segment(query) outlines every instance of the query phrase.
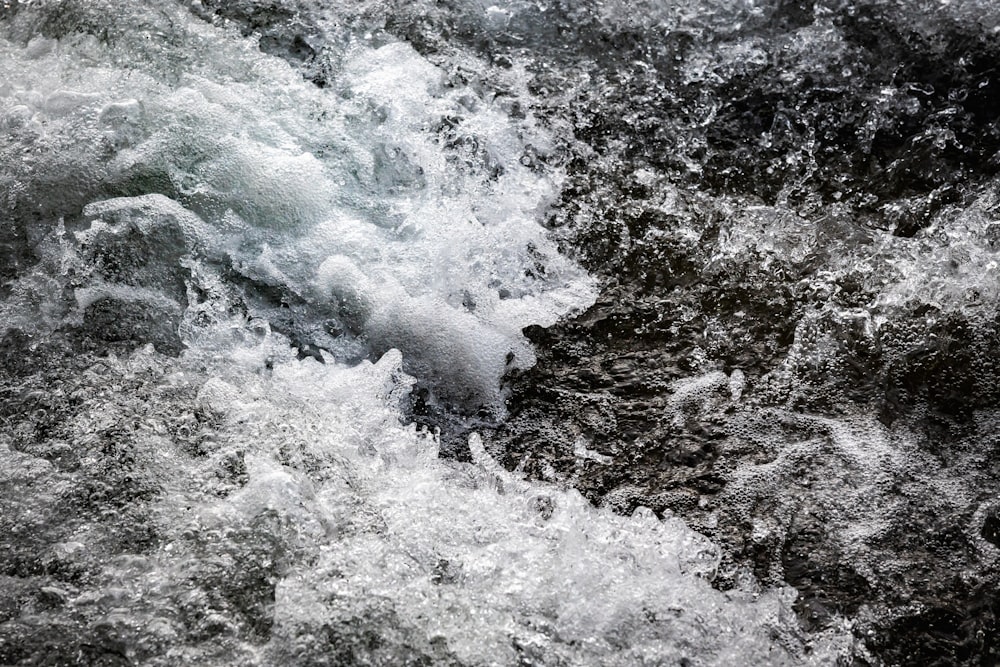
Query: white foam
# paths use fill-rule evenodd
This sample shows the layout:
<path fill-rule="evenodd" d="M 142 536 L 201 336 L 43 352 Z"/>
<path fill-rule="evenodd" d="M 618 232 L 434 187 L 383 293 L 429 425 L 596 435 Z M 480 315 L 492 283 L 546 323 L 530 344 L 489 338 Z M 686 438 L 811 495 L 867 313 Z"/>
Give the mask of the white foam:
<path fill-rule="evenodd" d="M 276 592 L 273 637 L 263 653 L 278 661 L 333 650 L 322 643 L 323 627 L 341 622 L 378 623 L 365 610 L 390 610 L 395 630 L 379 629 L 387 642 L 413 647 L 440 644 L 466 664 L 511 664 L 527 653 L 542 663 L 630 665 L 643 660 L 691 660 L 697 664 L 726 664 L 747 660 L 759 664 L 823 664 L 848 650 L 849 640 L 833 632 L 818 638 L 808 659 L 790 607 L 795 592 L 721 593 L 708 585 L 719 556 L 710 543 L 677 520 L 659 521 L 646 510 L 629 519 L 593 507 L 576 492 L 522 482 L 494 464 L 474 437 L 475 465 L 439 462 L 434 438 L 399 423 L 391 405 L 413 382 L 400 371 L 401 355 L 392 350 L 376 363 L 349 368 L 294 361 L 279 340 L 271 338 L 218 364 L 192 350 L 185 359 L 186 368 L 208 365 L 212 378 L 201 388 L 198 398 L 222 420 L 213 438 L 217 453 L 241 451 L 247 462 L 249 482 L 226 500 L 190 487 L 206 478 L 196 467 L 177 480 L 187 509 L 165 500 L 162 515 L 212 531 L 216 525 L 244 525 L 269 511 L 293 532 L 281 538 L 302 551 L 285 569 Z M 180 537 L 154 557 L 154 580 L 141 586 L 142 595 L 158 595 L 179 572 L 195 543 Z M 363 643 L 361 628 L 339 641 Z M 267 358 L 273 367 L 270 377 L 259 374 Z M 539 494 L 547 498 L 548 513 L 540 512 Z M 162 615 L 169 614 L 173 602 L 164 599 Z"/>
<path fill-rule="evenodd" d="M 174 46 L 144 47 L 130 69 L 118 67 L 116 43 L 106 46 L 73 36 L 25 51 L 10 43 L 0 45 L 8 88 L 7 124 L 40 122 L 45 141 L 22 128 L 20 139 L 31 148 L 31 157 L 16 157 L 4 170 L 24 196 L 44 199 L 56 181 L 66 203 L 52 201 L 53 215 L 84 205 L 87 217 L 98 220 L 112 209 L 136 207 L 136 220 L 154 215 L 142 207 L 173 207 L 176 220 L 201 220 L 196 241 L 187 249 L 193 256 L 228 259 L 254 278 L 284 285 L 314 304 L 330 304 L 335 298 L 321 268 L 332 257 L 348 257 L 368 280 L 378 306 L 362 332 L 375 348 L 400 347 L 413 367 L 469 384 L 468 399 L 501 408 L 496 386 L 512 351 L 515 365 L 528 366 L 534 361 L 519 332 L 525 325 L 551 323 L 560 313 L 589 304 L 594 290 L 587 274 L 559 255 L 535 219 L 558 188 L 559 171 L 537 174 L 519 162 L 537 130 L 509 118 L 492 100 L 468 88 L 444 84 L 445 75 L 402 42 L 373 48 L 359 43 L 347 47 L 332 90 L 317 90 L 280 62 L 249 51 L 245 43 L 179 15 L 172 18 Z M 166 195 L 98 202 L 102 182 L 142 189 L 147 181 Z M 448 148 L 435 128 L 446 116 L 471 150 Z M 113 12 L 124 23 L 148 19 L 139 6 Z M 66 179 L 67 172 L 92 172 L 96 178 Z M 119 36 L 131 48 L 131 36 Z"/>

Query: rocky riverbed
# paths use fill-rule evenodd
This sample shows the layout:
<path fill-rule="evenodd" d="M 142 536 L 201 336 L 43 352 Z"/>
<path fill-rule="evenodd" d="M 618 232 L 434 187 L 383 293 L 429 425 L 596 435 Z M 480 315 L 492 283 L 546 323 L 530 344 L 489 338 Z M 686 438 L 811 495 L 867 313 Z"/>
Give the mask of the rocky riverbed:
<path fill-rule="evenodd" d="M 170 5 L 11 1 L 0 6 L 3 218 L 0 227 L 0 453 L 2 465 L 0 663 L 26 665 L 752 664 L 991 665 L 1000 660 L 1000 500 L 999 265 L 1000 11 L 983 1 L 865 0 L 446 2 L 204 0 Z"/>

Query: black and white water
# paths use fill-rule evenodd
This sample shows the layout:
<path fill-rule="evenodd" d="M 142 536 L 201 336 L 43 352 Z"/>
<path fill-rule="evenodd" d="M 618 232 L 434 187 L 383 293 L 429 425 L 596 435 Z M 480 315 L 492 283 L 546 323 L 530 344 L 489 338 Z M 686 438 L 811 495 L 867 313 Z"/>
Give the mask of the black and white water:
<path fill-rule="evenodd" d="M 987 0 L 451 0 L 116 0 L 5 0 L 0 18 L 0 665 L 994 665 L 1000 660 L 1000 440 L 1000 255 L 1000 7 Z"/>

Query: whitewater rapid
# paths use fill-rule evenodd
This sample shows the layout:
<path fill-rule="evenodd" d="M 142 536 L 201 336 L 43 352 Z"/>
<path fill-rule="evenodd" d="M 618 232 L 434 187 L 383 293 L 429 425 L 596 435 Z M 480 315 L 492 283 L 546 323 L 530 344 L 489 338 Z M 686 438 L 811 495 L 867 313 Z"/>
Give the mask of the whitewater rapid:
<path fill-rule="evenodd" d="M 447 410 L 498 420 L 504 413 L 501 377 L 535 362 L 522 330 L 587 308 L 596 296 L 593 278 L 559 252 L 541 222 L 562 187 L 562 168 L 535 161 L 552 149 L 553 136 L 516 102 L 531 95 L 521 63 L 508 68 L 505 97 L 477 87 L 459 71 L 443 71 L 403 42 L 347 26 L 335 10 L 325 9 L 324 87 L 312 84 L 287 61 L 261 53 L 257 37 L 170 3 L 16 2 L 0 31 L 0 120 L 4 211 L 17 224 L 6 232 L 0 335 L 24 359 L 9 367 L 8 407 L 32 416 L 0 429 L 4 587 L 27 602 L 0 618 L 0 663 L 35 664 L 43 656 L 70 664 L 214 665 L 833 664 L 855 651 L 848 622 L 807 636 L 792 613 L 793 589 L 762 586 L 751 576 L 728 593 L 711 588 L 719 550 L 679 520 L 639 509 L 630 517 L 594 508 L 572 489 L 526 481 L 496 465 L 475 433 L 468 440 L 473 462 L 440 460 L 436 432 L 408 423 L 405 406 L 416 383 Z"/>

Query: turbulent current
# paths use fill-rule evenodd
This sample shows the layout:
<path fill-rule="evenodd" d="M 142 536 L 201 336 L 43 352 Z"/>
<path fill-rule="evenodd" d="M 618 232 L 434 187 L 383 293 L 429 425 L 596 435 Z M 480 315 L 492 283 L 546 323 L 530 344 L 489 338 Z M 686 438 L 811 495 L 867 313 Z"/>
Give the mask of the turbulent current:
<path fill-rule="evenodd" d="M 1000 659 L 1000 190 L 1000 10 L 989 0 L 685 0 L 0 0 L 0 664 L 64 666 L 727 665 L 996 665 Z"/>

